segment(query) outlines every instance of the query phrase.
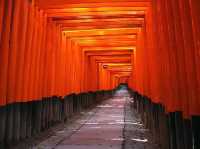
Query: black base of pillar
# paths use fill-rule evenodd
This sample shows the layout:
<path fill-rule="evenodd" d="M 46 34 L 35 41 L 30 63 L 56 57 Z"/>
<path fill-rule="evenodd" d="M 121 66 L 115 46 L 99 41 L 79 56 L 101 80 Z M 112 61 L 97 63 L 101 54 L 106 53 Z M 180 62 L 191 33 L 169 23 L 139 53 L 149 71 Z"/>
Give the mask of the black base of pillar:
<path fill-rule="evenodd" d="M 192 149 L 200 149 L 200 116 L 193 116 L 192 119 L 192 128 L 193 138 L 194 146 L 193 144 L 194 148 Z"/>
<path fill-rule="evenodd" d="M 184 132 L 183 130 L 184 134 L 184 139 L 185 149 L 193 149 L 192 133 L 191 120 L 187 119 L 186 119 L 184 119 L 183 122 L 183 126 Z"/>
<path fill-rule="evenodd" d="M 146 127 L 150 129 L 152 131 L 153 137 L 155 142 L 159 144 L 161 149 L 200 149 L 200 116 L 192 116 L 191 120 L 189 119 L 184 119 L 182 115 L 182 112 L 173 112 L 166 114 L 165 111 L 164 107 L 160 104 L 153 103 L 149 98 L 141 95 L 137 92 L 131 90 L 129 91 L 133 98 L 133 106 L 132 106 L 141 116 L 141 118 Z"/>
<path fill-rule="evenodd" d="M 6 130 L 5 132 L 6 128 L 6 108 L 7 107 L 3 106 L 1 107 L 0 108 L 0 117 L 1 115 L 0 122 L 0 148 L 3 148 L 1 149 L 5 148 L 5 134 Z"/>
<path fill-rule="evenodd" d="M 42 98 L 44 99 L 22 103 L 14 103 L 4 106 L 0 106 L 0 149 L 6 149 L 11 148 L 19 143 L 19 142 L 24 140 L 24 139 L 36 136 L 45 130 L 58 123 L 66 122 L 66 121 L 77 113 L 79 113 L 83 110 L 90 107 L 95 105 L 99 102 L 111 96 L 112 91 L 98 91 L 97 93 L 93 92 L 69 95 L 64 98 L 53 96 L 55 97 Z M 97 100 L 97 94 L 101 97 Z"/>

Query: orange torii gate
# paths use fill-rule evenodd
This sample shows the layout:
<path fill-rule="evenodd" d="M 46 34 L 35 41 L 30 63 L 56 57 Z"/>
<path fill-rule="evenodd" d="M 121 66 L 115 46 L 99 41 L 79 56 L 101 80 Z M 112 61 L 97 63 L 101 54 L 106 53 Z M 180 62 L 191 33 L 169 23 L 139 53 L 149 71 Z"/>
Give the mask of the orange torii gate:
<path fill-rule="evenodd" d="M 98 82 L 97 75 L 102 77 L 100 82 L 109 82 L 110 78 L 119 78 L 123 76 L 116 69 L 129 69 L 119 64 L 127 62 L 132 66 L 131 73 L 127 73 L 129 87 L 142 97 L 152 104 L 158 105 L 162 107 L 162 115 L 170 115 L 173 125 L 180 121 L 184 123 L 177 124 L 177 128 L 182 127 L 186 127 L 193 132 L 188 132 L 183 128 L 176 130 L 176 134 L 171 135 L 179 141 L 175 146 L 179 149 L 183 148 L 182 142 L 187 142 L 187 137 L 176 137 L 178 136 L 184 136 L 181 132 L 191 133 L 192 143 L 195 148 L 198 144 L 199 140 L 198 128 L 200 111 L 200 102 L 199 98 L 200 92 L 200 56 L 199 52 L 200 46 L 200 30 L 199 26 L 200 20 L 200 0 L 112 0 L 108 2 L 104 2 L 100 0 L 25 0 L 0 0 L 0 105 L 4 108 L 20 103 L 43 102 L 45 98 L 52 99 L 53 96 L 60 97 L 71 94 L 92 91 L 105 88 L 110 89 L 117 85 L 101 85 L 97 87 Z M 108 71 L 104 67 L 106 63 L 111 63 L 116 64 L 118 68 L 112 68 Z M 90 86 L 89 78 L 94 77 L 94 83 Z M 176 117 L 178 112 L 178 120 L 173 119 L 174 113 Z M 131 50 L 131 55 L 126 51 Z M 15 135 L 15 139 L 19 137 Z"/>

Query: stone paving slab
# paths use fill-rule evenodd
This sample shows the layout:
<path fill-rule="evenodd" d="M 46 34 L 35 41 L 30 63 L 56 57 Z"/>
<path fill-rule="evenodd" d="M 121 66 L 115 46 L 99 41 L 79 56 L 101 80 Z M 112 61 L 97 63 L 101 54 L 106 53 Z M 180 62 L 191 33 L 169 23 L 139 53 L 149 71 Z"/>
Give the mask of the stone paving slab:
<path fill-rule="evenodd" d="M 118 100 L 114 100 L 116 99 L 114 98 L 107 101 L 103 104 L 97 107 L 99 110 L 94 114 L 93 118 L 89 119 L 78 131 L 69 138 L 65 140 L 56 147 L 56 149 L 63 148 L 70 149 L 74 149 L 78 148 L 83 149 L 85 148 L 90 149 L 90 148 L 95 149 L 112 149 L 121 149 L 122 144 L 122 140 L 117 138 L 122 138 L 123 134 L 123 124 L 119 123 L 123 121 L 124 110 L 123 106 L 125 102 L 126 101 L 122 99 Z"/>
<path fill-rule="evenodd" d="M 121 149 L 121 146 L 117 146 L 119 145 L 116 146 L 112 145 L 109 146 L 105 145 L 60 145 L 55 149 Z"/>

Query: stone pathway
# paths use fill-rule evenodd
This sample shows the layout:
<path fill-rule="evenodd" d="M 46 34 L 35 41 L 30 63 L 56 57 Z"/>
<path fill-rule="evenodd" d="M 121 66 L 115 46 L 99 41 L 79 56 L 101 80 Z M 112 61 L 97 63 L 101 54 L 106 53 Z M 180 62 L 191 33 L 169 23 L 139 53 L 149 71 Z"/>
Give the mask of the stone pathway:
<path fill-rule="evenodd" d="M 127 90 L 123 89 L 118 91 L 117 91 L 114 97 L 104 102 L 98 106 L 94 109 L 88 112 L 82 113 L 82 117 L 71 124 L 66 125 L 63 129 L 56 132 L 51 136 L 34 147 L 34 149 L 158 149 L 156 145 L 152 144 L 150 140 L 150 136 L 148 130 L 144 129 L 138 116 L 132 112 L 130 108 L 131 102 L 129 95 Z"/>

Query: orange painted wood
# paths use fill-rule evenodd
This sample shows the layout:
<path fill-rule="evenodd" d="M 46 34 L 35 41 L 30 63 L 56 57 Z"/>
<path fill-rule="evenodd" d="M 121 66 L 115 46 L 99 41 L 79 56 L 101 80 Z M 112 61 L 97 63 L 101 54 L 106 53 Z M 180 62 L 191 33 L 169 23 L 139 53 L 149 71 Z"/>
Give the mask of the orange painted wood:
<path fill-rule="evenodd" d="M 51 51 L 52 44 L 51 46 L 52 42 L 52 25 L 51 20 L 48 20 L 47 23 L 47 28 L 46 28 L 48 31 L 46 35 L 46 42 L 44 50 L 45 50 L 44 64 L 44 68 L 43 83 L 44 81 L 43 86 L 43 93 L 44 97 L 50 97 L 50 80 L 51 82 L 50 78 L 51 80 L 50 75 L 51 75 L 49 63 L 51 62 L 51 56 L 50 58 L 52 50 Z"/>
<path fill-rule="evenodd" d="M 156 92 L 156 101 L 161 103 L 166 106 L 169 111 L 168 102 L 172 97 L 171 86 L 169 76 L 170 78 L 170 70 L 169 52 L 165 49 L 169 49 L 169 42 L 168 33 L 169 33 L 166 26 L 167 24 L 166 20 L 167 16 L 166 9 L 163 1 L 154 1 L 153 6 L 154 14 L 153 12 L 154 17 L 154 19 L 153 17 L 155 23 L 154 30 L 158 34 L 154 34 L 156 51 L 154 54 L 156 62 L 154 67 L 157 72 L 155 73 L 157 74 L 155 79 L 157 86 L 156 84 L 156 89 L 154 95 Z M 162 19 L 165 18 L 165 20 Z M 162 31 L 161 29 L 162 26 Z"/>
<path fill-rule="evenodd" d="M 150 2 L 131 3 L 131 5 L 135 4 L 135 7 L 127 8 L 121 6 L 118 4 L 129 5 L 125 2 L 115 3 L 116 8 L 109 7 L 110 11 L 106 10 L 101 12 L 95 8 L 104 9 L 109 9 L 97 6 L 105 6 L 106 2 L 96 4 L 90 3 L 88 7 L 88 12 L 82 9 L 78 9 L 71 5 L 65 9 L 49 9 L 45 10 L 41 9 L 33 2 L 18 0 L 15 1 L 11 0 L 0 0 L 0 100 L 0 105 L 4 105 L 7 103 L 32 101 L 52 96 L 63 96 L 72 93 L 78 93 L 86 91 L 91 91 L 114 88 L 120 83 L 124 83 L 128 82 L 129 86 L 143 95 L 150 97 L 153 102 L 162 104 L 166 107 L 166 112 L 183 111 L 185 119 L 193 115 L 200 115 L 199 109 L 200 103 L 199 97 L 200 93 L 200 55 L 199 51 L 200 45 L 200 31 L 199 27 L 200 21 L 199 13 L 200 9 L 200 2 L 197 0 L 175 0 L 161 1 L 153 0 Z M 118 16 L 123 17 L 129 23 L 131 22 L 129 12 L 134 8 L 141 11 L 140 14 L 133 14 L 139 18 L 134 18 L 132 22 L 137 23 L 138 28 L 97 29 L 103 22 L 108 22 L 112 28 L 116 25 L 123 27 L 126 22 L 121 23 L 115 17 L 113 20 L 106 18 L 100 22 L 92 17 L 107 17 L 110 12 L 117 13 L 121 11 L 126 11 L 125 15 L 119 14 Z M 119 70 L 113 67 L 105 68 L 104 64 L 109 63 L 126 62 L 132 64 L 133 69 L 132 73 L 124 71 L 128 67 L 118 66 Z M 136 46 L 136 50 L 131 52 L 123 52 L 115 47 Z M 91 18 L 85 20 L 77 17 L 82 13 L 90 14 Z M 63 16 L 72 17 L 77 20 L 65 21 L 52 18 L 53 16 L 63 20 Z M 76 30 L 68 30 L 74 28 L 74 24 L 77 26 Z M 91 13 L 95 10 L 98 15 Z M 114 4 L 109 3 L 109 6 L 114 6 Z M 99 51 L 100 47 L 104 51 Z M 86 50 L 93 49 L 89 52 Z"/>
<path fill-rule="evenodd" d="M 19 30 L 19 34 L 18 38 L 20 39 L 17 51 L 18 54 L 16 64 L 18 67 L 16 71 L 16 88 L 15 86 L 16 94 L 15 96 L 16 102 L 20 102 L 24 100 L 22 100 L 22 95 L 24 91 L 23 92 L 22 88 L 24 81 L 23 82 L 24 74 L 24 62 L 25 50 L 26 52 L 25 46 L 27 31 L 27 24 L 28 14 L 29 10 L 28 3 L 26 0 L 25 2 L 21 3 L 20 14 L 19 16 L 20 20 L 19 24 L 20 28 Z"/>
<path fill-rule="evenodd" d="M 6 8 L 5 1 L 6 0 L 0 0 L 0 42 L 2 37 L 2 32 L 4 20 L 5 6 Z"/>
<path fill-rule="evenodd" d="M 47 59 L 48 67 L 48 80 L 47 84 L 48 88 L 48 96 L 50 97 L 54 95 L 55 87 L 55 49 L 56 51 L 55 46 L 55 39 L 54 41 L 55 29 L 56 29 L 55 24 L 52 23 L 51 30 L 52 28 L 52 31 L 50 35 L 52 37 L 49 39 L 52 39 L 48 42 L 50 42 L 50 46 L 48 50 L 50 51 L 48 51 L 49 53 L 49 58 Z"/>
<path fill-rule="evenodd" d="M 31 65 L 32 49 L 33 44 L 32 40 L 33 42 L 34 28 L 34 20 L 33 20 L 35 16 L 34 7 L 32 4 L 29 4 L 28 7 L 29 7 L 28 22 L 27 27 L 28 25 L 27 30 L 27 35 L 25 44 L 25 48 L 24 63 L 24 68 L 23 72 L 24 76 L 23 81 L 24 82 L 22 88 L 23 92 L 23 96 L 22 97 L 23 101 L 30 101 L 33 99 L 31 98 L 30 97 L 29 91 L 30 87 L 30 75 Z"/>
<path fill-rule="evenodd" d="M 44 91 L 44 87 L 45 81 L 44 81 L 46 77 L 45 75 L 46 73 L 45 64 L 46 60 L 45 62 L 46 58 L 46 47 L 47 39 L 46 41 L 47 35 L 47 16 L 44 12 L 42 22 L 43 22 L 42 25 L 43 23 L 42 29 L 43 31 L 41 44 L 40 49 L 41 47 L 41 52 L 40 65 L 39 63 L 40 67 L 39 82 L 39 93 L 38 91 L 39 97 L 43 97 L 44 98 L 46 97 Z"/>
<path fill-rule="evenodd" d="M 169 52 L 169 65 L 171 69 L 170 76 L 170 78 L 173 80 L 170 80 L 171 85 L 170 90 L 171 88 L 172 98 L 168 101 L 169 105 L 169 112 L 180 111 L 181 111 L 181 106 L 179 100 L 183 100 L 179 98 L 181 93 L 180 86 L 181 88 L 180 78 L 182 77 L 180 76 L 181 70 L 181 66 L 180 68 L 181 63 L 178 61 L 181 56 L 179 56 L 178 51 L 180 47 L 176 44 L 179 42 L 176 42 L 176 27 L 173 20 L 174 19 L 173 12 L 173 5 L 170 0 L 170 2 L 169 3 L 165 3 L 167 9 L 168 9 L 167 13 L 168 19 L 168 25 L 169 39 L 170 47 L 168 47 L 172 50 L 168 50 Z M 178 38 L 180 39 L 179 36 Z M 176 15 L 175 13 L 174 15 Z"/>
<path fill-rule="evenodd" d="M 185 0 L 183 1 L 179 1 L 179 7 L 180 21 L 182 30 L 183 42 L 182 41 L 184 47 L 183 51 L 185 60 L 183 70 L 185 77 L 184 85 L 185 89 L 184 92 L 187 93 L 183 99 L 184 99 L 182 103 L 183 109 L 183 114 L 185 118 L 189 118 L 190 117 L 189 106 L 189 101 L 190 103 L 193 99 L 191 98 L 195 97 L 191 94 L 194 90 L 191 93 L 191 90 L 193 87 L 191 86 L 193 81 L 197 82 L 194 80 L 196 79 L 193 64 L 194 66 L 194 57 L 193 59 L 194 51 L 193 53 L 194 45 L 192 37 L 192 28 L 191 21 L 188 22 L 188 20 L 191 20 L 190 12 L 189 7 L 189 2 Z M 184 10 L 184 14 L 183 12 Z"/>
<path fill-rule="evenodd" d="M 43 36 L 44 32 L 44 12 L 41 10 L 39 10 L 38 19 L 39 24 L 38 25 L 38 30 L 37 32 L 39 33 L 37 37 L 37 45 L 35 50 L 37 50 L 36 58 L 35 63 L 36 70 L 35 68 L 36 73 L 35 80 L 34 93 L 33 93 L 35 97 L 33 98 L 36 99 L 41 99 L 42 97 L 40 91 L 40 82 L 41 68 L 42 64 L 41 64 L 43 56 L 42 54 L 43 50 L 41 47 L 42 47 Z"/>
<path fill-rule="evenodd" d="M 9 51 L 9 57 L 8 74 L 8 78 L 7 95 L 7 103 L 11 103 L 15 102 L 16 92 L 16 74 L 18 69 L 17 62 L 19 54 L 18 52 L 19 48 L 20 34 L 21 34 L 20 29 L 20 10 L 22 5 L 22 1 L 20 0 L 16 0 L 14 4 L 14 11 L 12 12 L 13 18 L 11 28 L 10 44 Z"/>
<path fill-rule="evenodd" d="M 34 13 L 35 15 L 33 19 L 34 19 L 34 25 L 33 34 L 31 50 L 30 65 L 30 70 L 29 74 L 30 75 L 29 84 L 29 88 L 28 95 L 29 93 L 29 98 L 33 100 L 37 100 L 35 93 L 35 89 L 36 81 L 35 82 L 36 76 L 36 69 L 37 65 L 36 67 L 36 62 L 38 51 L 37 46 L 38 48 L 38 40 L 39 36 L 38 38 L 39 32 L 38 33 L 39 23 L 39 12 L 37 7 L 34 8 Z"/>
<path fill-rule="evenodd" d="M 1 35 L 4 38 L 0 38 L 1 39 L 0 42 L 0 105 L 5 105 L 7 102 L 7 86 L 8 74 L 9 56 L 9 44 L 11 28 L 11 21 L 12 9 L 13 5 L 12 0 L 9 0 L 5 1 L 5 6 L 4 13 L 5 11 L 3 22 L 2 30 Z"/>
<path fill-rule="evenodd" d="M 153 18 L 155 26 L 154 28 L 155 32 L 157 31 L 159 36 L 153 35 L 157 42 L 155 45 L 158 50 L 154 54 L 155 58 L 157 57 L 160 63 L 155 65 L 158 69 L 154 69 L 154 71 L 157 71 L 157 80 L 155 79 L 160 86 L 157 91 L 160 95 L 163 104 L 167 107 L 167 111 L 184 111 L 184 117 L 189 117 L 189 115 L 198 115 L 197 106 L 199 102 L 197 99 L 198 95 L 198 71 L 197 66 L 198 60 L 197 56 L 199 55 L 195 51 L 194 45 L 197 43 L 194 39 L 195 34 L 194 29 L 194 22 L 190 21 L 192 15 L 191 12 L 195 12 L 191 7 L 192 3 L 196 4 L 195 7 L 198 6 L 194 1 L 189 2 L 188 0 L 183 1 L 153 1 Z"/>
<path fill-rule="evenodd" d="M 195 68 L 196 74 L 197 79 L 196 82 L 191 82 L 193 87 L 192 87 L 191 91 L 192 95 L 191 95 L 193 99 L 191 102 L 190 107 L 190 111 L 192 115 L 200 115 L 200 108 L 199 110 L 200 102 L 199 98 L 200 92 L 200 68 L 199 70 L 200 62 L 200 50 L 199 52 L 200 46 L 200 31 L 199 26 L 200 20 L 199 16 L 200 10 L 200 1 L 196 0 L 189 0 L 190 5 L 190 9 L 192 21 L 193 36 L 195 49 L 194 50 L 194 57 L 195 63 L 191 66 Z M 192 90 L 193 89 L 195 90 Z"/>

